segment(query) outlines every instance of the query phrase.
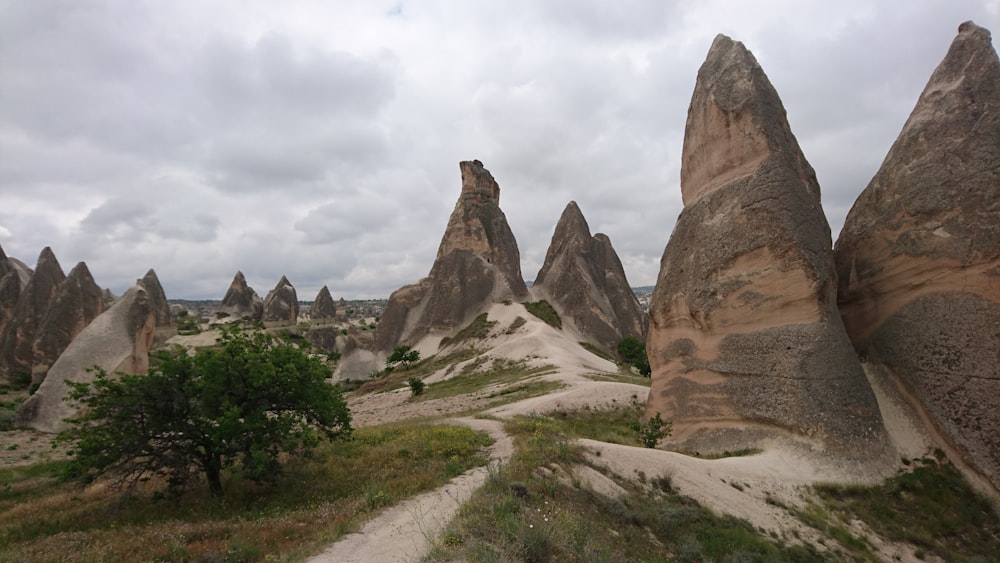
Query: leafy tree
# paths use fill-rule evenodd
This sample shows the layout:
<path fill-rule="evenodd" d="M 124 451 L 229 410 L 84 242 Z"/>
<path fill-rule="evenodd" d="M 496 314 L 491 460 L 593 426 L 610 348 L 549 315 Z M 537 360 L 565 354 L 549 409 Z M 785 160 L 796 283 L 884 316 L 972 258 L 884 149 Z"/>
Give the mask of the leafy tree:
<path fill-rule="evenodd" d="M 69 475 L 87 483 L 100 476 L 111 477 L 112 484 L 126 489 L 152 476 L 164 477 L 172 491 L 189 483 L 199 473 L 204 475 L 212 495 L 222 494 L 222 471 L 233 468 L 245 478 L 258 482 L 272 482 L 280 473 L 279 455 L 285 453 L 306 454 L 324 438 L 345 437 L 351 433 L 350 414 L 340 391 L 328 383 L 329 369 L 301 348 L 260 331 L 231 326 L 223 329 L 218 346 L 189 355 L 183 351 L 164 353 L 146 375 L 119 374 L 113 377 L 98 369 L 94 383 L 72 383 L 71 399 L 81 402 L 82 413 L 59 439 L 73 443 Z"/>
<path fill-rule="evenodd" d="M 645 348 L 645 344 L 639 339 L 633 336 L 627 336 L 619 342 L 617 348 L 618 354 L 622 362 L 635 367 L 641 375 L 648 376 L 651 374 L 651 370 Z"/>
<path fill-rule="evenodd" d="M 637 425 L 638 437 L 639 442 L 646 448 L 655 448 L 660 439 L 671 435 L 672 431 L 672 421 L 668 420 L 664 421 L 658 411 L 655 415 L 645 422 L 640 421 Z"/>
<path fill-rule="evenodd" d="M 386 360 L 386 364 L 387 368 L 394 368 L 397 364 L 401 364 L 404 370 L 409 369 L 411 365 L 420 360 L 420 354 L 418 350 L 413 350 L 409 345 L 401 345 L 396 347 Z"/>

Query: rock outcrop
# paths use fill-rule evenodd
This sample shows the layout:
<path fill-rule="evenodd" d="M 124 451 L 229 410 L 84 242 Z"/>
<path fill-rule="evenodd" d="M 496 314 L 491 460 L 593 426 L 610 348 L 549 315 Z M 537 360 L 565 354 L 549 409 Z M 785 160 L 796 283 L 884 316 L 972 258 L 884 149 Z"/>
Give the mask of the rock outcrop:
<path fill-rule="evenodd" d="M 105 310 L 102 290 L 94 280 L 85 262 L 79 262 L 57 287 L 51 302 L 35 332 L 31 370 L 33 384 L 38 384 L 44 379 L 50 367 L 78 334 Z"/>
<path fill-rule="evenodd" d="M 413 343 L 432 331 L 447 332 L 459 328 L 476 316 L 490 303 L 525 298 L 528 293 L 520 271 L 520 259 L 516 241 L 499 206 L 499 187 L 489 171 L 478 161 L 461 161 L 462 189 L 459 199 L 449 220 L 434 263 L 428 276 L 416 284 L 401 288 L 392 294 L 381 320 L 375 344 L 375 350 L 386 351 L 401 343 Z"/>
<path fill-rule="evenodd" d="M 684 207 L 664 252 L 651 306 L 647 349 L 653 374 L 646 414 L 658 412 L 674 421 L 673 446 L 709 453 L 758 446 L 772 439 L 821 448 L 832 456 L 856 459 L 891 455 L 878 406 L 836 309 L 836 283 L 830 231 L 821 207 L 819 185 L 790 128 L 780 98 L 751 53 L 741 44 L 721 35 L 716 38 L 698 75 L 688 114 L 682 158 L 681 185 Z"/>
<path fill-rule="evenodd" d="M 1000 490 L 1000 191 L 1000 64 L 988 30 L 966 21 L 961 27 L 945 58 L 935 70 L 884 163 L 851 209 L 836 245 L 840 308 L 848 333 L 860 353 L 881 367 L 916 400 L 951 446 Z"/>
<path fill-rule="evenodd" d="M 57 432 L 65 427 L 64 420 L 76 414 L 77 408 L 64 399 L 69 391 L 66 381 L 93 381 L 94 375 L 89 369 L 96 365 L 109 373 L 121 372 L 137 374 L 147 372 L 149 365 L 148 353 L 153 342 L 156 320 L 150 297 L 143 287 L 136 285 L 129 289 L 121 299 L 87 326 L 70 344 L 53 365 L 37 390 L 21 406 L 16 413 L 15 424 L 47 432 Z"/>
<path fill-rule="evenodd" d="M 536 298 L 547 300 L 557 311 L 563 320 L 571 322 L 585 339 L 613 354 L 619 341 L 626 336 L 645 338 L 645 316 L 627 281 L 622 265 L 608 237 L 601 233 L 591 236 L 589 227 L 577 204 L 571 201 L 565 209 L 556 227 L 542 267 L 531 289 Z"/>
<path fill-rule="evenodd" d="M 5 326 L 8 320 L 12 317 L 22 289 L 25 284 L 22 280 L 14 264 L 6 255 L 1 246 L 0 248 L 0 335 L 2 335 Z"/>
<path fill-rule="evenodd" d="M 335 319 L 337 312 L 337 308 L 327 286 L 323 286 L 317 295 L 309 311 L 309 316 L 311 320 Z"/>
<path fill-rule="evenodd" d="M 166 327 L 172 325 L 174 321 L 167 298 L 157 275 L 152 268 L 136 283 L 146 289 L 148 295 L 156 317 L 156 323 L 158 327 Z"/>
<path fill-rule="evenodd" d="M 243 273 L 239 270 L 235 275 L 233 280 L 223 299 L 219 312 L 238 319 L 245 318 L 260 320 L 263 312 L 263 301 L 247 283 Z"/>
<path fill-rule="evenodd" d="M 268 292 L 263 304 L 263 320 L 268 321 L 297 322 L 299 308 L 296 290 L 284 275 L 272 290 Z"/>
<path fill-rule="evenodd" d="M 37 330 L 45 315 L 60 283 L 65 279 L 65 275 L 51 249 L 47 246 L 40 254 L 35 271 L 21 291 L 11 317 L 6 323 L 0 339 L 0 380 L 24 382 L 29 378 L 34 354 L 33 347 Z"/>

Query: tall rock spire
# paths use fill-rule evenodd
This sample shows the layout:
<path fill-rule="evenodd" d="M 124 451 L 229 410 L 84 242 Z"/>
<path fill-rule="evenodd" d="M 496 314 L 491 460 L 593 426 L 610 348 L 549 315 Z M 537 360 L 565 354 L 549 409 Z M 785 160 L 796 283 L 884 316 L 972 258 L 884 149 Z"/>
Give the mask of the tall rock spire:
<path fill-rule="evenodd" d="M 51 248 L 45 247 L 40 253 L 35 271 L 20 293 L 18 300 L 11 317 L 5 324 L 3 332 L 0 336 L 0 376 L 11 382 L 11 377 L 22 379 L 31 372 L 34 352 L 33 347 L 37 329 L 43 320 L 59 285 L 65 279 L 65 275 Z"/>
<path fill-rule="evenodd" d="M 952 446 L 1000 490 L 1000 241 L 1000 64 L 988 30 L 966 21 L 930 79 L 883 164 L 852 207 L 836 245 L 840 305 L 844 323 L 856 348 L 914 396 Z"/>
<path fill-rule="evenodd" d="M 836 310 L 836 281 L 829 228 L 820 205 L 819 185 L 790 128 L 780 98 L 752 54 L 740 43 L 721 35 L 716 38 L 698 75 L 688 114 L 682 159 L 681 188 L 685 205 L 667 245 L 650 308 L 651 317 L 647 349 L 653 373 L 647 413 L 659 412 L 674 421 L 674 445 L 706 452 L 758 446 L 777 437 L 821 447 L 837 456 L 866 457 L 884 452 L 886 437 L 878 407 Z"/>

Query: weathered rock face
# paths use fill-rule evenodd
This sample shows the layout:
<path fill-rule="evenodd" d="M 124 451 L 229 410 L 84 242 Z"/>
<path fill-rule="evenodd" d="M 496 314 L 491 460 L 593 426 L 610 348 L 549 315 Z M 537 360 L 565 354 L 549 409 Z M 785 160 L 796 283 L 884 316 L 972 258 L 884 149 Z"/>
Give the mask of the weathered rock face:
<path fill-rule="evenodd" d="M 153 269 L 150 269 L 137 283 L 146 289 L 148 295 L 156 316 L 156 322 L 157 326 L 165 327 L 173 324 L 173 317 L 171 313 L 169 303 L 157 275 Z"/>
<path fill-rule="evenodd" d="M 944 437 L 1000 490 L 1000 238 L 1000 65 L 988 31 L 969 22 L 963 24 L 943 61 L 937 67 L 882 166 L 851 209 L 836 246 L 840 308 L 846 328 L 857 349 L 871 361 L 879 363 L 920 402 Z"/>
<path fill-rule="evenodd" d="M 3 334 L 4 327 L 13 314 L 22 289 L 24 285 L 14 264 L 10 261 L 0 246 L 0 335 Z"/>
<path fill-rule="evenodd" d="M 238 271 L 224 297 L 219 311 L 233 317 L 240 318 L 248 318 L 260 320 L 263 313 L 263 301 L 247 283 L 242 271 Z"/>
<path fill-rule="evenodd" d="M 56 288 L 52 301 L 36 331 L 33 345 L 32 376 L 32 383 L 40 383 L 45 377 L 50 367 L 79 333 L 105 310 L 102 290 L 95 282 L 85 262 L 79 262 Z"/>
<path fill-rule="evenodd" d="M 296 291 L 286 277 L 282 276 L 275 288 L 268 292 L 263 304 L 263 321 L 284 321 L 293 323 L 297 322 L 299 308 Z"/>
<path fill-rule="evenodd" d="M 65 419 L 76 415 L 77 407 L 64 400 L 69 391 L 66 381 L 93 381 L 94 374 L 87 371 L 95 365 L 110 373 L 121 372 L 137 374 L 145 373 L 149 367 L 148 353 L 153 342 L 156 320 L 150 297 L 143 287 L 136 285 L 131 288 L 116 304 L 93 321 L 74 339 L 54 364 L 37 390 L 18 409 L 15 420 L 16 424 L 47 432 L 57 432 L 65 427 Z"/>
<path fill-rule="evenodd" d="M 543 266 L 536 277 L 531 291 L 539 298 L 548 300 L 564 319 L 572 322 L 584 337 L 613 354 L 618 343 L 624 336 L 645 337 L 645 316 L 629 285 L 620 261 L 607 236 L 599 233 L 592 236 L 584 216 L 575 202 L 569 202 L 556 226 Z"/>
<path fill-rule="evenodd" d="M 836 306 L 836 283 L 829 228 L 821 208 L 818 184 L 791 131 L 779 97 L 751 53 L 741 44 L 721 35 L 716 38 L 699 72 L 688 115 L 682 162 L 681 187 L 685 205 L 662 258 L 659 277 L 650 307 L 651 317 L 647 349 L 653 372 L 647 414 L 658 412 L 674 420 L 674 445 L 704 452 L 754 446 L 774 436 L 801 441 L 847 457 L 867 457 L 884 451 L 886 438 L 878 406 L 843 327 Z"/>
<path fill-rule="evenodd" d="M 21 291 L 17 304 L 0 337 L 0 376 L 9 382 L 12 377 L 22 380 L 25 374 L 30 374 L 34 353 L 33 348 L 36 332 L 46 313 L 60 283 L 65 279 L 65 275 L 51 249 L 47 247 L 42 250 L 34 273 Z"/>
<path fill-rule="evenodd" d="M 323 286 L 317 295 L 309 311 L 309 315 L 311 320 L 334 319 L 337 313 L 337 308 L 327 286 Z"/>
<path fill-rule="evenodd" d="M 393 293 L 383 314 L 375 344 L 377 350 L 390 350 L 401 342 L 414 342 L 431 331 L 450 331 L 464 325 L 489 304 L 507 299 L 518 300 L 527 297 L 527 290 L 520 271 L 520 259 L 516 241 L 499 206 L 499 185 L 479 161 L 464 161 L 459 164 L 462 176 L 462 190 L 443 237 L 435 261 L 428 277 L 416 284 L 404 287 Z"/>

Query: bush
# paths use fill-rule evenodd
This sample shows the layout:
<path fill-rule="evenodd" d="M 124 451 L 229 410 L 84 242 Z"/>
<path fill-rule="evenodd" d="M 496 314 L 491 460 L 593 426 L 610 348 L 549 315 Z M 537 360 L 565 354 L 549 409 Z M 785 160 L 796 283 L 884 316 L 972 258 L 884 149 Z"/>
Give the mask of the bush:
<path fill-rule="evenodd" d="M 664 421 L 658 411 L 654 416 L 645 422 L 638 423 L 638 437 L 640 444 L 647 448 L 655 448 L 659 440 L 671 434 L 672 421 Z"/>
<path fill-rule="evenodd" d="M 618 343 L 617 351 L 622 363 L 626 365 L 635 367 L 641 375 L 648 376 L 651 374 L 651 370 L 646 352 L 645 345 L 641 340 L 633 336 L 627 336 Z"/>
<path fill-rule="evenodd" d="M 386 360 L 386 369 L 390 370 L 399 364 L 405 370 L 410 368 L 413 363 L 419 361 L 420 357 L 419 351 L 413 349 L 407 345 L 400 345 L 395 348 L 391 354 Z"/>
<path fill-rule="evenodd" d="M 413 396 L 417 396 L 421 395 L 424 391 L 425 384 L 421 379 L 414 377 L 408 378 L 408 383 L 411 390 Z"/>

